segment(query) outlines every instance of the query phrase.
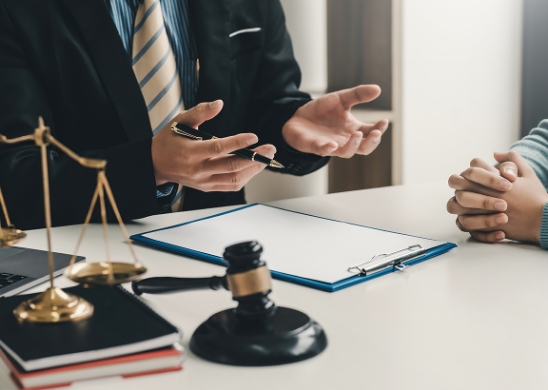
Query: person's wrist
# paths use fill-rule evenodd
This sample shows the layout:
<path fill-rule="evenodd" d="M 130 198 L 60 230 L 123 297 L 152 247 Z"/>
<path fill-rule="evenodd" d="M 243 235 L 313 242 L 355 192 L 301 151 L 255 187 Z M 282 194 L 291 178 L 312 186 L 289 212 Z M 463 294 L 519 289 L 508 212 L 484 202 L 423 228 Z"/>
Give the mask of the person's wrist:
<path fill-rule="evenodd" d="M 159 167 L 161 160 L 161 153 L 158 149 L 159 147 L 157 142 L 155 142 L 155 138 L 153 136 L 151 147 L 151 155 L 154 174 L 155 178 L 156 186 L 160 186 L 164 184 L 169 182 L 169 180 L 163 176 Z"/>

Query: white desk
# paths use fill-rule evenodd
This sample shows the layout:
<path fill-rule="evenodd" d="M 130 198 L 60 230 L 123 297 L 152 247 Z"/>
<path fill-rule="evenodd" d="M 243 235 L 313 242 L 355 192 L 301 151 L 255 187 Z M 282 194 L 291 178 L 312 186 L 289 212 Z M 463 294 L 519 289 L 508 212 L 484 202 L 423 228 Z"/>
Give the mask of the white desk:
<path fill-rule="evenodd" d="M 93 382 L 80 388 L 123 389 L 288 389 L 303 388 L 321 390 L 361 388 L 376 389 L 548 389 L 548 254 L 537 247 L 511 243 L 491 245 L 474 242 L 456 228 L 453 217 L 445 212 L 445 202 L 452 194 L 444 182 L 421 185 L 385 188 L 274 202 L 275 205 L 308 213 L 456 243 L 458 247 L 448 253 L 409 268 L 335 293 L 327 293 L 274 280 L 272 298 L 277 304 L 301 309 L 324 326 L 329 340 L 328 349 L 315 359 L 291 365 L 262 368 L 246 368 L 218 365 L 201 360 L 189 351 L 182 372 L 123 380 Z M 235 305 L 227 291 L 202 291 L 145 297 L 155 309 L 183 330 L 185 346 L 195 328 L 213 313 Z M 137 246 L 138 256 L 150 270 L 147 276 L 200 276 L 223 275 L 225 268 Z M 223 209 L 211 209 L 146 218 L 127 226 L 131 234 L 194 219 Z M 94 224 L 89 230 L 80 253 L 93 261 L 103 259 L 101 227 Z M 72 252 L 80 227 L 54 228 L 53 247 L 55 251 Z M 113 259 L 130 260 L 130 255 L 115 225 L 110 228 Z M 44 231 L 29 231 L 24 246 L 46 249 Z M 15 388 L 7 379 L 1 378 L 0 389 Z M 57 278 L 58 285 L 67 287 L 68 281 Z"/>

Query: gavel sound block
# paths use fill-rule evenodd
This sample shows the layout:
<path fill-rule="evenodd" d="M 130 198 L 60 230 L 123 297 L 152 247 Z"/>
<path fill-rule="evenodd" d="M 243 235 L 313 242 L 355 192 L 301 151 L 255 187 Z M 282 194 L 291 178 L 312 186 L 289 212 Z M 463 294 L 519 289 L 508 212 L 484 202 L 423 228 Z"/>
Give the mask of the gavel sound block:
<path fill-rule="evenodd" d="M 201 289 L 218 289 L 223 288 L 231 291 L 233 299 L 238 302 L 238 306 L 215 314 L 197 328 L 193 334 L 190 343 L 190 349 L 197 355 L 207 360 L 224 364 L 244 366 L 264 366 L 291 363 L 314 357 L 323 351 L 327 346 L 327 339 L 325 333 L 320 325 L 302 312 L 289 308 L 276 306 L 268 297 L 271 291 L 271 276 L 265 262 L 259 259 L 264 248 L 256 241 L 249 241 L 226 247 L 223 256 L 229 265 L 225 277 L 200 278 L 196 279 L 184 278 L 152 278 L 133 283 L 132 288 L 137 295 L 144 293 L 160 294 Z"/>

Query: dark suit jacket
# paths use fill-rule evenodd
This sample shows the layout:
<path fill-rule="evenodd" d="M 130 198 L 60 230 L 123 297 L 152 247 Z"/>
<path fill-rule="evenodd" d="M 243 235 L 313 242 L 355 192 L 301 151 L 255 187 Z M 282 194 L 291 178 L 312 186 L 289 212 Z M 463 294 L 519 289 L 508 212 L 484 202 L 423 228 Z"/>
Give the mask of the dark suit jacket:
<path fill-rule="evenodd" d="M 42 115 L 56 138 L 82 156 L 108 159 L 107 176 L 124 219 L 135 219 L 158 213 L 161 209 L 156 195 L 151 152 L 151 130 L 144 101 L 119 35 L 103 0 L 0 0 L 0 132 L 10 138 L 31 133 L 36 126 L 38 116 Z M 309 101 L 309 96 L 299 91 L 300 71 L 294 59 L 279 0 L 189 0 L 191 22 L 201 66 L 198 102 L 222 99 L 226 104 L 218 116 L 201 127 L 204 131 L 223 137 L 242 132 L 255 132 L 261 143 L 272 143 L 279 149 L 275 158 L 287 166 L 285 173 L 303 175 L 324 166 L 328 159 L 293 151 L 282 139 L 281 128 L 300 106 Z M 39 150 L 34 144 L 0 146 L 0 181 L 14 225 L 26 229 L 44 226 Z M 82 168 L 59 151 L 50 149 L 49 161 L 53 225 L 82 223 L 94 190 L 96 172 Z M 184 209 L 192 209 L 244 203 L 244 191 L 229 193 L 207 193 L 187 188 Z M 261 26 L 261 32 L 242 34 L 229 38 L 232 31 Z"/>

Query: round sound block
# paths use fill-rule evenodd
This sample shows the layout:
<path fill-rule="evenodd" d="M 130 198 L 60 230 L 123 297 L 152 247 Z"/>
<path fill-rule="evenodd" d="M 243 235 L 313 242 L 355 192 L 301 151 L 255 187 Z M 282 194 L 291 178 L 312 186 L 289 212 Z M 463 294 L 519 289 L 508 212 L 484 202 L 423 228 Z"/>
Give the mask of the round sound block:
<path fill-rule="evenodd" d="M 229 309 L 215 314 L 197 328 L 190 341 L 190 348 L 197 355 L 207 360 L 223 364 L 243 366 L 264 366 L 284 364 L 300 361 L 316 356 L 327 347 L 327 340 L 326 335 L 321 326 L 302 312 L 293 309 L 282 307 L 277 307 L 273 315 L 261 320 L 255 320 L 243 319 L 235 314 L 234 309 Z"/>

